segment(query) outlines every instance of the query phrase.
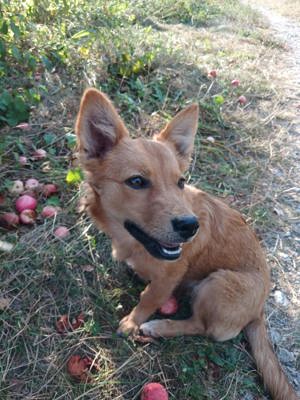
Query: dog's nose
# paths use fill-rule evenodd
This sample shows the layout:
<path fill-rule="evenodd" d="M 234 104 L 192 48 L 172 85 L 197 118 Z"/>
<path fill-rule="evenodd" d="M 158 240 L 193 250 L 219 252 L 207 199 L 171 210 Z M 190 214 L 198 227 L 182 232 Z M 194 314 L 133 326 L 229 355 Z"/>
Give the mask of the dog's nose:
<path fill-rule="evenodd" d="M 195 235 L 199 227 L 199 224 L 196 217 L 194 216 L 181 216 L 173 219 L 171 220 L 174 231 L 178 232 L 182 238 L 186 240 Z"/>

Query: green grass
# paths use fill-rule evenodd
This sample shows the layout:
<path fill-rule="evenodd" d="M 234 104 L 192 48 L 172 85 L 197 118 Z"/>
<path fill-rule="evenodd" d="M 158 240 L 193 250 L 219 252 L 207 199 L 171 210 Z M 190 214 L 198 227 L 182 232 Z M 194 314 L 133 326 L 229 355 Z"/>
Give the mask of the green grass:
<path fill-rule="evenodd" d="M 12 210 L 15 197 L 7 192 L 13 180 L 34 177 L 43 183 L 54 182 L 59 186 L 59 193 L 53 201 L 39 196 L 39 208 L 50 202 L 63 208 L 55 220 L 44 220 L 39 217 L 34 227 L 22 226 L 12 230 L 1 229 L 1 239 L 16 245 L 11 253 L 3 253 L 0 274 L 0 299 L 8 299 L 9 305 L 0 310 L 0 353 L 0 399 L 138 399 L 142 385 L 149 381 L 160 381 L 167 386 L 171 399 L 238 399 L 249 393 L 259 397 L 264 392 L 249 356 L 242 335 L 229 343 L 217 344 L 200 337 L 171 339 L 144 345 L 118 338 L 115 333 L 119 321 L 136 303 L 143 284 L 110 258 L 110 241 L 92 225 L 89 220 L 77 211 L 78 183 L 68 184 L 66 178 L 68 171 L 77 167 L 72 155 L 74 143 L 74 121 L 83 89 L 88 86 L 95 86 L 106 92 L 113 100 L 133 135 L 151 135 L 186 104 L 197 100 L 201 110 L 194 159 L 187 175 L 191 183 L 222 197 L 243 211 L 262 235 L 274 226 L 271 201 L 267 201 L 260 188 L 267 166 L 272 164 L 269 145 L 272 132 L 259 122 L 268 118 L 281 95 L 275 80 L 278 67 L 273 62 L 282 50 L 270 37 L 259 16 L 234 0 L 218 1 L 108 1 L 52 0 L 31 2 L 3 1 L 0 7 L 0 109 L 1 137 L 0 193 L 6 198 L 0 212 Z M 71 380 L 66 371 L 66 360 L 74 353 L 89 354 L 101 367 L 92 384 L 79 384 Z M 82 310 L 85 314 L 85 326 L 73 332 L 62 335 L 55 332 L 55 322 L 61 314 L 77 315 Z M 55 238 L 52 231 L 60 224 L 71 227 L 71 236 L 64 241 Z M 48 157 L 38 162 L 30 158 L 36 148 L 46 148 Z M 244 93 L 249 101 L 246 107 L 237 105 L 237 97 Z M 28 166 L 20 166 L 17 159 L 22 154 L 29 158 Z M 207 75 L 211 69 L 217 69 L 219 77 L 213 82 Z M 29 131 L 18 130 L 16 124 L 29 121 Z M 229 83 L 237 77 L 242 84 L 234 90 Z M 189 309 L 186 301 L 182 307 L 182 315 L 188 315 Z M 262 68 L 267 62 L 269 67 L 267 76 Z"/>

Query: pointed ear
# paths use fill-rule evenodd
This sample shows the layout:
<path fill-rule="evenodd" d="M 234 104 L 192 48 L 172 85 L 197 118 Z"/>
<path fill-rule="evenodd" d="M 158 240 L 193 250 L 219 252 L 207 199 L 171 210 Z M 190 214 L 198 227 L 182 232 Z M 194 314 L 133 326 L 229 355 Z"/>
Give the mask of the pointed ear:
<path fill-rule="evenodd" d="M 119 142 L 123 138 L 129 136 L 128 132 L 122 120 L 106 95 L 96 89 L 90 88 L 85 91 L 81 100 L 80 109 L 77 118 L 75 129 L 80 153 L 88 159 L 93 158 L 101 158 Z"/>
<path fill-rule="evenodd" d="M 199 108 L 197 104 L 192 104 L 177 114 L 167 125 L 159 134 L 155 139 L 159 141 L 164 141 L 169 143 L 173 145 L 180 161 L 182 165 L 182 169 L 187 169 L 189 161 L 193 148 L 194 142 L 194 138 L 197 131 L 199 111 Z"/>

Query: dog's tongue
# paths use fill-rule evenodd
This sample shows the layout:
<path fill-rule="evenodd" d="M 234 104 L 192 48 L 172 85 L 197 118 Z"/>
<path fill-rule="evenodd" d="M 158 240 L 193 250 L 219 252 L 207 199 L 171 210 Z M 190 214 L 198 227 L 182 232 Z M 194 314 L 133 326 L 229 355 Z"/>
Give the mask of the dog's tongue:
<path fill-rule="evenodd" d="M 179 248 L 177 247 L 181 244 L 177 243 L 179 244 L 172 244 L 163 242 L 159 242 L 161 246 L 162 246 L 168 249 L 172 249 Z"/>

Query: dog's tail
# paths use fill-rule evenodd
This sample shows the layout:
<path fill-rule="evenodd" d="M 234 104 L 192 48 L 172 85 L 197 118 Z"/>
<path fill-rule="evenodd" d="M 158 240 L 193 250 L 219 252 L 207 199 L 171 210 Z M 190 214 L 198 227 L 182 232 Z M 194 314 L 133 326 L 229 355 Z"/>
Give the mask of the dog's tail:
<path fill-rule="evenodd" d="M 257 365 L 258 369 L 262 376 L 265 385 L 269 390 L 274 400 L 299 400 L 299 398 L 288 380 L 281 367 L 269 341 L 264 319 L 264 318 L 253 321 L 245 327 L 245 332 L 251 347 L 252 352 Z"/>

